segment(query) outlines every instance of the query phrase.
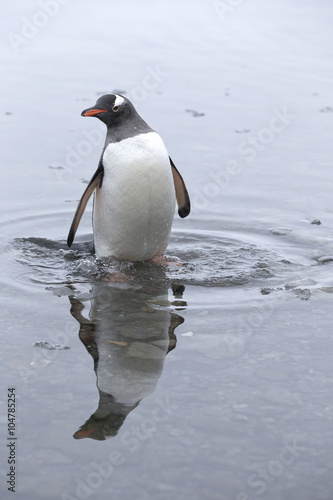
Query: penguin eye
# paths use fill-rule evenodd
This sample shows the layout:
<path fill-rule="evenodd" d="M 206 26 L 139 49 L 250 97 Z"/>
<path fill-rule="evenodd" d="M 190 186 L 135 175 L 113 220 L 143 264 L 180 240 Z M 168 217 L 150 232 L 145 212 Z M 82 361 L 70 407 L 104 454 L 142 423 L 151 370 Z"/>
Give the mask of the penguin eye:
<path fill-rule="evenodd" d="M 119 108 L 119 106 L 115 106 L 111 109 L 115 112 L 118 112 Z"/>

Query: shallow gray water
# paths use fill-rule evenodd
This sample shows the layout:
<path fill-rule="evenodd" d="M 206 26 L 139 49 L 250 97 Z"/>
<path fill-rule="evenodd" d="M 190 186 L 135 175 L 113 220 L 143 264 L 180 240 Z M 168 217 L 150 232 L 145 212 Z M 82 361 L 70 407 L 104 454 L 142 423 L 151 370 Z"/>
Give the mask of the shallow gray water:
<path fill-rule="evenodd" d="M 3 5 L 1 92 L 4 98 L 0 113 L 2 142 L 1 281 L 1 464 L 1 498 L 13 498 L 7 487 L 7 387 L 15 387 L 17 396 L 16 499 L 178 499 L 236 500 L 273 499 L 329 500 L 333 497 L 332 462 L 333 429 L 332 370 L 333 213 L 332 204 L 332 6 L 330 2 L 245 0 L 238 2 L 125 2 L 115 5 L 107 1 L 55 2 L 48 12 L 39 3 L 19 1 Z M 99 94 L 119 89 L 133 101 L 144 119 L 163 136 L 171 155 L 186 181 L 194 207 L 188 220 L 175 219 L 165 265 L 97 262 L 92 252 L 92 238 L 89 212 L 82 221 L 76 244 L 69 250 L 64 242 L 79 197 L 96 167 L 105 131 L 96 121 L 80 118 L 82 109 L 93 104 Z"/>

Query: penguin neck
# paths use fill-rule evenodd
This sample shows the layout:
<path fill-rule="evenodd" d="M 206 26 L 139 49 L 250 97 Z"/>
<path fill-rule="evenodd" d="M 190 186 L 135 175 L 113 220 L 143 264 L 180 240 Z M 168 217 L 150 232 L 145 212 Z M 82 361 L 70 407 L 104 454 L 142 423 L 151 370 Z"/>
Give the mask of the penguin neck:
<path fill-rule="evenodd" d="M 121 125 L 115 125 L 117 126 L 109 125 L 107 127 L 107 132 L 105 144 L 105 148 L 109 143 L 116 143 L 129 138 L 133 137 L 137 135 L 148 133 L 153 131 L 141 117 L 137 115 L 136 119 Z"/>

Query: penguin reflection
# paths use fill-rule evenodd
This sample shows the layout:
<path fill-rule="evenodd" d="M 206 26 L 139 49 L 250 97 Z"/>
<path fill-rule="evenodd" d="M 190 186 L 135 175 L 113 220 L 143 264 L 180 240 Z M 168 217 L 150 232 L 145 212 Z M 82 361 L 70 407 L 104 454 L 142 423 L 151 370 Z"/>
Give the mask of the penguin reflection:
<path fill-rule="evenodd" d="M 74 434 L 74 438 L 79 439 L 87 437 L 98 440 L 103 440 L 111 436 L 115 436 L 129 413 L 139 404 L 142 399 L 154 392 L 157 381 L 161 375 L 166 354 L 176 346 L 175 328 L 184 322 L 183 318 L 174 313 L 170 313 L 166 308 L 168 285 L 155 287 L 151 285 L 131 286 L 127 283 L 114 283 L 100 282 L 93 285 L 90 315 L 90 321 L 82 315 L 84 304 L 71 295 L 71 315 L 80 323 L 79 337 L 94 360 L 94 368 L 97 378 L 97 386 L 100 398 L 98 408 L 78 431 Z M 178 287 L 174 289 L 174 294 L 179 298 L 179 291 L 184 287 Z"/>

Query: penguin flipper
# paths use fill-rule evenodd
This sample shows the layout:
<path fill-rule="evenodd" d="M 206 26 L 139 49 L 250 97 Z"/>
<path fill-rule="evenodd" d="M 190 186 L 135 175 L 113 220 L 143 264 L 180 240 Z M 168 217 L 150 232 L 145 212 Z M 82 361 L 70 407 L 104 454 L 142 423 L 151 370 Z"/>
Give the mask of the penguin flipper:
<path fill-rule="evenodd" d="M 88 185 L 81 198 L 78 204 L 71 226 L 68 234 L 67 243 L 68 247 L 71 247 L 78 227 L 88 201 L 90 197 L 93 193 L 97 187 L 101 187 L 103 182 L 104 168 L 102 162 L 100 161 L 98 168 L 95 173 Z"/>
<path fill-rule="evenodd" d="M 175 189 L 178 208 L 178 213 L 181 218 L 184 218 L 188 216 L 190 212 L 190 200 L 188 192 L 184 181 L 182 177 L 173 162 L 169 156 L 171 166 L 172 168 L 172 172 Z"/>

